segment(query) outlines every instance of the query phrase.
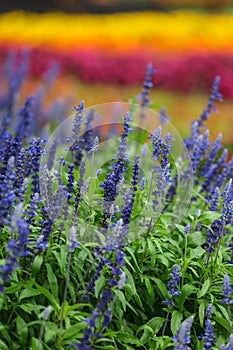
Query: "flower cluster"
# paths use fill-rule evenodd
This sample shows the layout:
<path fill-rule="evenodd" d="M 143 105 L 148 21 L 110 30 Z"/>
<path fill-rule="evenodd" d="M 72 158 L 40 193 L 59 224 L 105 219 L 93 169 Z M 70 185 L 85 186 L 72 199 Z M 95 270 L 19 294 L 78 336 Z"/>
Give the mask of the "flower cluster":
<path fill-rule="evenodd" d="M 173 338 L 176 342 L 174 349 L 175 350 L 191 350 L 191 348 L 189 345 L 191 342 L 190 331 L 191 333 L 191 328 L 194 318 L 194 316 L 192 316 L 190 317 L 182 323 L 182 324 L 177 335 Z"/>
<path fill-rule="evenodd" d="M 222 302 L 227 305 L 231 305 L 229 304 L 233 303 L 232 295 L 233 293 L 233 288 L 232 288 L 230 280 L 229 275 L 226 274 L 224 277 L 223 290 L 223 297 Z"/>
<path fill-rule="evenodd" d="M 191 137 L 185 141 L 191 157 L 173 159 L 173 137 L 168 133 L 163 137 L 165 112 L 160 113 L 162 127 L 157 128 L 148 138 L 146 133 L 133 128 L 135 114 L 133 110 L 121 113 L 123 118 L 116 131 L 121 131 L 118 138 L 111 138 L 111 145 L 103 152 L 105 134 L 93 127 L 97 110 L 86 111 L 83 100 L 76 108 L 70 138 L 64 129 L 55 140 L 45 146 L 45 139 L 35 135 L 35 117 L 39 105 L 34 98 L 27 98 L 19 112 L 15 113 L 15 98 L 21 82 L 22 70 L 19 76 L 13 76 L 7 96 L 10 105 L 1 100 L 2 123 L 0 129 L 0 217 L 1 241 L 0 258 L 1 326 L 4 330 L 0 344 L 4 348 L 42 347 L 47 346 L 63 348 L 70 346 L 77 349 L 126 348 L 130 344 L 147 349 L 172 346 L 173 339 L 175 350 L 190 349 L 191 339 L 196 347 L 200 344 L 205 349 L 211 349 L 221 342 L 216 337 L 221 334 L 224 349 L 232 349 L 232 316 L 233 290 L 231 282 L 233 192 L 232 181 L 233 159 L 227 160 L 227 151 L 222 148 L 222 136 L 211 142 L 205 124 L 216 101 L 221 99 L 218 77 L 214 82 L 206 109 L 191 127 Z M 177 219 L 176 208 L 186 204 L 182 183 L 188 179 L 194 180 L 190 209 L 185 217 Z M 148 105 L 152 81 L 153 67 L 149 64 L 140 106 Z M 109 167 L 106 155 L 113 151 Z M 39 323 L 36 317 L 42 322 L 37 340 Z M 170 229 L 170 221 L 174 219 L 174 228 Z M 64 143 L 59 139 L 65 131 Z M 213 303 L 204 311 L 209 300 Z M 147 184 L 148 172 L 152 176 Z M 157 209 L 161 201 L 162 211 Z M 221 283 L 224 274 L 221 298 Z M 162 307 L 165 298 L 166 309 Z M 182 324 L 183 316 L 188 317 Z M 191 325 L 194 329 L 191 337 Z M 159 197 L 165 193 L 163 200 Z"/>
<path fill-rule="evenodd" d="M 171 279 L 167 283 L 169 298 L 164 301 L 168 306 L 169 308 L 174 306 L 174 296 L 177 296 L 181 294 L 181 292 L 179 288 L 180 277 L 180 273 L 179 266 L 176 264 L 173 268 L 173 270 L 170 275 L 171 277 Z"/>
<path fill-rule="evenodd" d="M 156 72 L 156 70 L 154 69 L 152 64 L 148 64 L 147 69 L 146 75 L 143 84 L 143 90 L 141 94 L 139 95 L 137 99 L 142 109 L 148 106 L 151 102 L 149 98 L 149 93 L 150 91 L 153 87 L 153 74 L 157 73 Z M 142 112 L 140 115 L 141 118 L 145 118 L 146 117 L 145 113 Z"/>
<path fill-rule="evenodd" d="M 20 217 L 21 215 L 19 208 L 16 207 L 15 211 L 15 215 L 12 215 L 12 219 L 11 226 L 12 228 L 18 230 L 12 232 L 12 238 L 8 242 L 6 248 L 7 254 L 8 252 L 8 257 L 4 265 L 0 267 L 0 277 L 3 282 L 10 280 L 11 275 L 15 269 L 19 268 L 19 259 L 23 256 L 27 256 L 31 253 L 27 249 L 27 245 L 30 243 L 28 237 L 30 232 L 28 224 Z M 3 293 L 4 291 L 4 287 L 3 283 L 0 283 L 0 292 Z"/>
<path fill-rule="evenodd" d="M 201 335 L 200 338 L 204 340 L 204 349 L 206 350 L 210 350 L 215 342 L 215 335 L 213 327 L 211 322 L 212 308 L 212 304 L 209 304 L 209 305 L 206 311 L 206 316 L 207 318 L 205 322 L 205 331 L 204 335 Z"/>

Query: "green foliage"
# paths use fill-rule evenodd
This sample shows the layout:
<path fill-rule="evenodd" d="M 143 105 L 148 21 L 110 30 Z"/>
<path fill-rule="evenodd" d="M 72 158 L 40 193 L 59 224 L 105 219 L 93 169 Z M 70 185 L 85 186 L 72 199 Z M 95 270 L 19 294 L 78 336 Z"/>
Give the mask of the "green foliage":
<path fill-rule="evenodd" d="M 218 258 L 216 265 L 210 264 L 206 269 L 205 264 L 206 251 L 200 246 L 204 243 L 204 232 L 191 232 L 187 240 L 187 252 L 184 260 L 185 235 L 181 225 L 171 233 L 167 233 L 163 227 L 156 232 L 151 232 L 148 238 L 142 237 L 128 245 L 124 250 L 126 256 L 123 270 L 126 274 L 127 278 L 124 289 L 115 291 L 112 322 L 109 329 L 99 343 L 96 343 L 96 348 L 117 349 L 172 349 L 172 336 L 177 333 L 182 321 L 192 314 L 196 314 L 194 325 L 193 341 L 195 345 L 195 335 L 203 333 L 205 312 L 209 303 L 214 303 L 213 318 L 216 334 L 223 334 L 226 342 L 228 333 L 228 314 L 226 308 L 221 303 L 222 283 L 224 274 L 228 273 L 232 277 L 232 266 L 224 263 Z M 85 287 L 98 263 L 93 259 L 92 250 L 88 245 L 79 246 L 72 256 L 69 286 L 64 308 L 62 328 L 60 323 L 61 319 L 67 262 L 67 255 L 66 244 L 52 246 L 45 254 L 36 255 L 30 264 L 30 273 L 25 274 L 23 270 L 17 270 L 5 289 L 5 294 L 0 296 L 1 322 L 0 326 L 1 336 L 0 349 L 68 349 L 71 343 L 80 341 L 86 326 L 84 319 L 89 316 L 93 306 L 100 296 L 107 282 L 106 275 L 102 274 L 95 284 L 95 292 L 88 305 L 81 302 L 81 297 L 85 291 Z M 168 296 L 166 283 L 169 279 L 169 273 L 176 262 L 181 268 L 182 281 L 181 290 L 181 295 L 175 297 L 175 303 L 166 328 L 166 336 L 161 337 L 161 333 L 165 323 L 167 309 L 163 302 Z M 43 311 L 49 304 L 53 308 L 48 320 L 43 320 Z M 199 218 L 209 224 L 207 216 L 203 215 Z"/>
<path fill-rule="evenodd" d="M 222 286 L 225 274 L 229 275 L 233 283 L 233 267 L 228 244 L 233 234 L 232 225 L 226 225 L 224 233 L 218 240 L 216 249 L 212 252 L 206 251 L 207 230 L 211 231 L 213 222 L 222 219 L 222 210 L 210 211 L 204 195 L 199 186 L 204 180 L 197 171 L 193 192 L 193 198 L 185 216 L 172 229 L 170 224 L 177 214 L 173 210 L 177 203 L 170 201 L 157 219 L 153 206 L 148 204 L 148 195 L 146 190 L 137 188 L 129 232 L 135 234 L 135 238 L 123 247 L 124 263 L 121 267 L 114 260 L 116 253 L 110 250 L 101 255 L 101 248 L 95 243 L 78 244 L 73 250 L 69 249 L 69 221 L 53 223 L 47 249 L 40 249 L 35 246 L 43 217 L 42 203 L 39 203 L 38 215 L 31 220 L 30 235 L 30 254 L 19 258 L 19 268 L 15 268 L 9 281 L 6 280 L 4 293 L 0 295 L 0 349 L 23 350 L 65 350 L 80 342 L 96 307 L 103 297 L 103 291 L 111 291 L 113 296 L 108 306 L 112 311 L 112 317 L 108 327 L 103 326 L 104 313 L 98 320 L 94 330 L 102 335 L 91 342 L 93 349 L 152 350 L 171 350 L 174 346 L 173 336 L 177 334 L 183 321 L 191 316 L 195 316 L 191 334 L 193 350 L 204 346 L 198 337 L 204 333 L 206 313 L 209 303 L 213 304 L 212 322 L 218 340 L 216 346 L 228 341 L 229 333 L 233 333 L 232 322 L 232 305 L 227 306 L 222 303 Z M 100 208 L 93 210 L 91 203 L 104 198 L 99 185 L 103 182 L 109 169 L 109 164 L 104 164 L 101 176 L 91 184 L 88 196 L 84 193 L 75 216 L 75 224 L 80 237 L 91 234 L 86 226 L 87 221 L 93 227 L 106 219 L 105 228 L 112 217 L 104 218 Z M 1 224 L 1 234 L 0 265 L 4 266 L 9 258 L 7 244 L 12 235 L 10 226 Z M 179 266 L 180 276 L 177 288 L 182 292 L 171 296 L 168 283 L 175 265 Z M 144 132 L 132 136 L 128 139 L 144 142 L 148 135 Z M 125 285 L 120 288 L 116 276 L 118 272 L 126 275 Z M 76 168 L 74 174 L 74 193 L 78 193 L 79 174 Z M 89 292 L 89 299 L 86 298 L 87 287 L 93 280 L 97 270 L 99 275 L 95 278 L 93 291 Z M 28 209 L 31 199 L 30 186 L 25 198 L 24 210 Z M 68 182 L 68 168 L 61 176 L 66 186 Z M 98 269 L 102 257 L 111 264 Z M 129 165 L 126 174 L 130 179 L 133 165 Z M 76 208 L 77 197 L 71 200 L 71 208 Z M 154 162 L 150 159 L 147 168 L 149 173 Z M 109 280 L 115 278 L 116 286 L 109 285 Z M 108 151 L 117 144 L 114 140 Z M 115 216 L 120 220 L 120 215 L 118 211 Z M 186 231 L 188 224 L 191 231 Z M 130 153 L 136 151 L 130 148 Z M 63 224 L 63 230 L 58 226 Z M 101 231 L 100 238 L 104 237 Z"/>

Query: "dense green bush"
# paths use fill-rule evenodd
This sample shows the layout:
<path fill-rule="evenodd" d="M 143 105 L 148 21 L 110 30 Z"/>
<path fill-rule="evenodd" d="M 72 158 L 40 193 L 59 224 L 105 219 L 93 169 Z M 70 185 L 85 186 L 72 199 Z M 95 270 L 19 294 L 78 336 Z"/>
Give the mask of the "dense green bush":
<path fill-rule="evenodd" d="M 142 94 L 138 98 L 139 107 L 129 103 L 130 110 L 121 115 L 123 122 L 109 125 L 114 126 L 107 135 L 101 128 L 95 127 L 96 110 L 86 110 L 82 101 L 75 110 L 69 139 L 63 127 L 63 135 L 56 133 L 48 143 L 42 138 L 35 138 L 35 99 L 28 98 L 19 113 L 15 113 L 14 102 L 22 72 L 12 76 L 11 87 L 8 94 L 0 99 L 1 116 L 0 147 L 1 164 L 0 221 L 1 232 L 0 271 L 1 292 L 0 297 L 0 349 L 110 349 L 195 349 L 233 349 L 232 328 L 231 320 L 233 296 L 232 279 L 233 247 L 232 224 L 233 194 L 232 179 L 233 159 L 228 160 L 227 150 L 222 147 L 220 135 L 215 141 L 210 141 L 205 125 L 216 100 L 221 100 L 218 76 L 214 82 L 206 109 L 192 125 L 190 137 L 183 142 L 182 154 L 175 158 L 177 142 L 172 135 L 163 132 L 169 124 L 164 111 L 160 112 L 161 124 L 150 133 L 143 125 L 151 111 L 145 107 L 150 103 L 148 98 L 153 68 L 149 64 Z M 140 127 L 135 118 L 138 111 Z"/>

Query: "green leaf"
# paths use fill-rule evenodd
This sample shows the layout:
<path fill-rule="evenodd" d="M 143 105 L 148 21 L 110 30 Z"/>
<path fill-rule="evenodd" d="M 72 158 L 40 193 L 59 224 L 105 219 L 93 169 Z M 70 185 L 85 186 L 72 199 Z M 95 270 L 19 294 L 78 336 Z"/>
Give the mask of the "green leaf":
<path fill-rule="evenodd" d="M 129 265 L 131 269 L 135 272 L 136 271 L 134 267 L 131 263 L 127 256 L 124 258 L 124 260 L 126 265 Z"/>
<path fill-rule="evenodd" d="M 67 313 L 74 311 L 76 311 L 80 308 L 84 308 L 85 306 L 89 306 L 89 304 L 83 303 L 77 303 L 73 305 L 68 305 L 68 304 L 66 305 Z"/>
<path fill-rule="evenodd" d="M 105 343 L 108 342 L 112 342 L 110 343 L 114 342 L 114 340 L 109 338 L 109 337 L 104 336 L 100 338 L 96 341 L 95 345 L 96 344 L 103 342 Z M 106 333 L 105 334 L 106 336 Z"/>
<path fill-rule="evenodd" d="M 33 337 L 32 336 L 30 350 L 44 350 L 43 347 L 42 343 L 37 339 Z"/>
<path fill-rule="evenodd" d="M 32 264 L 32 268 L 31 270 L 32 276 L 38 275 L 37 274 L 40 270 L 41 266 L 43 262 L 43 257 L 39 255 L 37 255 L 34 260 Z"/>
<path fill-rule="evenodd" d="M 169 267 L 169 261 L 165 256 L 163 252 L 163 255 L 159 255 L 158 254 L 157 259 L 160 260 L 163 265 L 167 268 Z"/>
<path fill-rule="evenodd" d="M 88 256 L 88 251 L 84 249 L 82 249 L 79 253 L 78 258 L 80 262 L 84 263 L 86 260 Z"/>
<path fill-rule="evenodd" d="M 48 330 L 47 326 L 44 334 L 44 340 L 47 344 L 53 337 L 56 337 L 58 331 L 57 330 L 49 329 Z"/>
<path fill-rule="evenodd" d="M 6 327 L 5 329 L 5 324 L 4 326 L 0 321 L 0 330 L 1 338 L 5 338 L 10 346 L 12 340 L 8 332 L 7 331 Z"/>
<path fill-rule="evenodd" d="M 102 274 L 95 283 L 94 292 L 95 290 L 95 297 L 98 298 L 102 289 L 106 282 L 106 280 L 104 276 Z"/>
<path fill-rule="evenodd" d="M 29 288 L 29 287 L 27 288 L 22 290 L 22 291 L 19 297 L 19 301 L 20 301 L 26 298 L 30 298 L 30 297 L 39 295 L 42 293 L 38 290 L 33 288 Z"/>
<path fill-rule="evenodd" d="M 190 294 L 194 294 L 196 291 L 196 287 L 195 287 L 190 283 L 190 284 L 188 283 L 184 285 L 183 286 L 181 289 L 181 295 L 177 298 L 177 302 L 179 310 L 182 311 L 184 304 L 185 301 Z"/>
<path fill-rule="evenodd" d="M 14 285 L 12 282 L 12 285 L 8 287 L 5 288 L 5 294 L 14 294 L 19 291 L 21 290 L 21 284 L 19 283 L 15 283 L 14 281 Z"/>
<path fill-rule="evenodd" d="M 116 290 L 115 292 L 122 305 L 123 310 L 126 311 L 126 301 L 124 293 L 120 290 Z"/>
<path fill-rule="evenodd" d="M 133 260 L 134 266 L 132 269 L 134 270 L 135 266 L 137 270 L 140 271 L 141 271 L 140 266 L 139 268 L 138 262 L 135 256 L 134 251 L 131 247 L 126 247 L 125 249 L 130 255 Z M 131 264 L 130 266 L 132 266 Z"/>
<path fill-rule="evenodd" d="M 155 216 L 155 212 L 152 210 L 151 210 L 147 209 L 149 210 L 145 209 L 143 211 L 143 216 L 146 218 L 154 218 Z"/>
<path fill-rule="evenodd" d="M 198 299 L 202 297 L 206 294 L 209 289 L 210 285 L 210 281 L 208 278 L 204 283 L 201 289 L 201 290 L 198 291 L 197 296 Z"/>
<path fill-rule="evenodd" d="M 173 336 L 176 335 L 179 329 L 183 318 L 183 314 L 176 310 L 175 309 L 172 313 L 171 322 L 171 329 Z"/>
<path fill-rule="evenodd" d="M 159 317 L 155 317 L 153 318 L 147 322 L 147 325 L 151 327 L 153 330 L 154 335 L 156 335 L 159 331 L 163 325 L 164 321 L 165 323 L 165 318 Z"/>
<path fill-rule="evenodd" d="M 139 330 L 143 329 L 144 331 L 140 339 L 140 340 L 142 344 L 146 344 L 148 341 L 149 340 L 153 337 L 153 329 L 147 325 L 144 325 L 138 328 L 142 328 Z"/>
<path fill-rule="evenodd" d="M 152 242 L 154 242 L 161 254 L 163 254 L 163 252 L 159 239 L 156 239 Z"/>
<path fill-rule="evenodd" d="M 25 303 L 18 306 L 18 307 L 25 311 L 26 313 L 31 314 L 36 311 L 40 312 L 40 311 L 44 309 L 44 306 L 31 304 Z"/>
<path fill-rule="evenodd" d="M 220 317 L 216 317 L 212 316 L 213 321 L 214 320 L 222 326 L 228 331 L 228 320 L 227 322 L 224 318 Z"/>
<path fill-rule="evenodd" d="M 2 294 L 0 294 L 0 310 L 1 310 L 3 305 L 4 299 L 4 295 Z"/>
<path fill-rule="evenodd" d="M 205 250 L 200 246 L 198 247 L 197 247 L 193 249 L 191 249 L 190 254 L 191 259 L 192 257 L 197 258 L 197 257 L 200 258 L 205 254 Z"/>
<path fill-rule="evenodd" d="M 153 243 L 149 238 L 148 240 L 148 248 L 150 253 L 151 259 L 151 265 L 154 266 L 155 266 L 156 256 L 156 251 L 155 247 Z"/>
<path fill-rule="evenodd" d="M 204 212 L 201 216 L 197 219 L 203 223 L 201 224 L 210 224 L 215 220 L 219 219 L 222 215 L 218 212 L 214 211 L 208 211 Z"/>
<path fill-rule="evenodd" d="M 130 285 L 132 289 L 133 294 L 136 293 L 135 281 L 134 280 L 133 276 L 130 271 L 125 267 L 127 266 L 123 266 L 123 269 L 126 274 L 127 278 L 126 280 L 126 284 Z"/>
<path fill-rule="evenodd" d="M 0 341 L 0 349 L 3 350 L 9 350 L 8 344 L 7 346 L 1 339 Z"/>
<path fill-rule="evenodd" d="M 47 275 L 47 276 L 49 283 L 50 289 L 55 299 L 58 301 L 58 285 L 56 275 L 54 273 L 50 264 L 46 263 Z"/>
<path fill-rule="evenodd" d="M 174 349 L 174 341 L 171 340 L 171 337 L 165 336 L 158 336 L 160 337 L 156 337 L 156 347 L 152 349 L 158 350 L 173 349 Z"/>
<path fill-rule="evenodd" d="M 76 293 L 74 288 L 71 282 L 72 281 L 69 281 L 68 288 L 70 294 L 72 299 L 72 302 L 75 303 L 76 301 Z M 83 287 L 84 282 L 83 280 L 83 284 L 82 285 L 84 290 L 84 285 Z"/>
<path fill-rule="evenodd" d="M 156 283 L 156 284 L 161 294 L 164 299 L 167 297 L 167 290 L 166 286 L 160 279 L 153 277 L 150 278 Z"/>
<path fill-rule="evenodd" d="M 16 326 L 17 332 L 19 336 L 20 341 L 20 345 L 23 346 L 26 344 L 28 335 L 28 331 L 27 324 L 21 316 L 18 316 L 16 319 Z"/>
<path fill-rule="evenodd" d="M 228 313 L 226 309 L 223 305 L 217 304 L 219 305 L 217 305 L 219 309 L 220 309 L 222 314 L 228 322 Z"/>
<path fill-rule="evenodd" d="M 59 266 L 60 270 L 62 276 L 65 277 L 66 273 L 66 269 L 67 255 L 67 249 L 66 245 L 62 245 L 60 248 L 60 252 L 55 251 L 57 250 L 52 249 L 52 252 L 56 259 Z"/>
<path fill-rule="evenodd" d="M 184 285 L 183 286 L 181 289 L 182 294 L 185 294 L 187 296 L 191 294 L 195 293 L 196 289 L 196 287 L 195 287 L 190 283 L 188 283 Z"/>
<path fill-rule="evenodd" d="M 137 315 L 139 314 L 138 309 L 139 308 L 135 308 L 132 306 L 131 305 L 129 302 L 126 302 L 126 304 L 128 307 L 129 308 Z M 141 303 L 141 299 L 140 301 L 138 294 L 135 294 L 134 296 L 136 300 L 142 309 L 143 309 L 143 307 Z"/>
<path fill-rule="evenodd" d="M 127 278 L 126 283 L 124 289 L 132 296 L 134 295 L 137 301 L 140 306 L 141 307 L 142 307 L 142 303 L 140 299 L 138 294 L 137 293 L 135 285 L 135 281 L 132 275 L 128 269 L 124 266 L 123 269 L 126 274 Z"/>
<path fill-rule="evenodd" d="M 177 224 L 175 224 L 176 227 L 179 232 L 185 234 L 184 229 L 186 228 L 184 226 Z"/>
<path fill-rule="evenodd" d="M 119 333 L 117 337 L 118 340 L 122 342 L 127 344 L 130 343 L 128 344 L 133 344 L 141 346 L 142 344 L 134 335 L 127 333 Z"/>
<path fill-rule="evenodd" d="M 111 345 L 104 345 L 104 350 L 116 350 L 116 347 Z M 102 345 L 100 348 L 97 344 L 96 346 L 96 349 L 98 349 L 102 350 L 103 349 Z"/>
<path fill-rule="evenodd" d="M 199 306 L 199 318 L 201 327 L 203 327 L 205 314 L 205 302 L 206 301 L 202 300 Z"/>
<path fill-rule="evenodd" d="M 206 239 L 206 235 L 203 233 L 199 232 L 195 232 L 193 233 L 188 236 L 188 246 L 193 246 L 195 247 L 200 246 L 205 243 Z"/>
<path fill-rule="evenodd" d="M 150 280 L 149 277 L 145 276 L 144 275 L 145 283 L 146 287 L 149 295 L 151 299 L 151 303 L 152 301 L 154 304 L 155 299 L 154 290 L 153 288 Z"/>
<path fill-rule="evenodd" d="M 195 269 L 190 266 L 192 264 L 190 263 L 189 267 L 188 265 L 188 270 L 191 270 L 194 275 L 199 279 L 199 275 Z M 192 265 L 196 266 L 195 267 L 200 265 L 196 264 L 196 260 Z"/>
<path fill-rule="evenodd" d="M 116 299 L 115 303 L 113 305 L 113 314 L 116 315 L 117 320 L 119 327 L 120 330 L 121 326 L 122 320 L 124 313 L 120 300 Z"/>
<path fill-rule="evenodd" d="M 44 295 L 48 300 L 53 307 L 57 314 L 60 314 L 60 306 L 51 293 L 45 288 L 41 286 L 35 281 L 33 281 L 34 284 L 40 293 Z"/>
<path fill-rule="evenodd" d="M 86 324 L 83 322 L 79 322 L 70 327 L 64 332 L 63 337 L 66 340 L 71 339 L 71 340 L 76 338 L 79 333 L 80 333 L 80 337 L 81 337 L 83 329 L 87 328 L 86 327 Z"/>

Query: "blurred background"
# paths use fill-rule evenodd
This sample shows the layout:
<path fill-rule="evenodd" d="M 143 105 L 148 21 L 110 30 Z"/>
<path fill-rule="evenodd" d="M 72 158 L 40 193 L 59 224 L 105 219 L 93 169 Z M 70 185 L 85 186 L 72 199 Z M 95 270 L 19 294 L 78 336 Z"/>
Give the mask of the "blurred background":
<path fill-rule="evenodd" d="M 127 11 L 150 10 L 158 10 L 167 11 L 172 9 L 181 7 L 190 8 L 199 8 L 207 10 L 226 10 L 229 6 L 229 10 L 231 10 L 232 0 L 65 0 L 43 0 L 37 1 L 23 0 L 19 2 L 18 0 L 12 0 L 9 2 L 0 3 L 0 11 L 3 12 L 17 9 L 21 9 L 39 12 L 43 12 L 53 9 L 74 13 L 75 12 L 102 13 L 112 13 L 118 11 Z"/>
<path fill-rule="evenodd" d="M 115 101 L 126 101 L 130 98 L 134 98 L 140 93 L 148 62 L 152 63 L 158 72 L 154 78 L 154 88 L 151 94 L 154 108 L 158 110 L 164 106 L 174 125 L 183 137 L 187 136 L 189 124 L 204 110 L 212 82 L 217 74 L 221 77 L 220 91 L 223 95 L 224 102 L 217 105 L 221 114 L 212 116 L 207 124 L 215 138 L 220 131 L 224 136 L 223 142 L 232 148 L 233 138 L 232 127 L 233 113 L 233 0 L 58 0 L 22 1 L 12 0 L 8 2 L 0 2 L 0 72 L 1 76 L 0 93 L 3 97 L 9 87 L 9 77 L 20 68 L 27 77 L 22 82 L 20 92 L 19 103 L 28 95 L 39 95 L 48 110 L 42 117 L 41 126 L 54 116 L 59 121 L 68 116 L 73 105 L 84 99 L 87 107 L 101 103 Z"/>

